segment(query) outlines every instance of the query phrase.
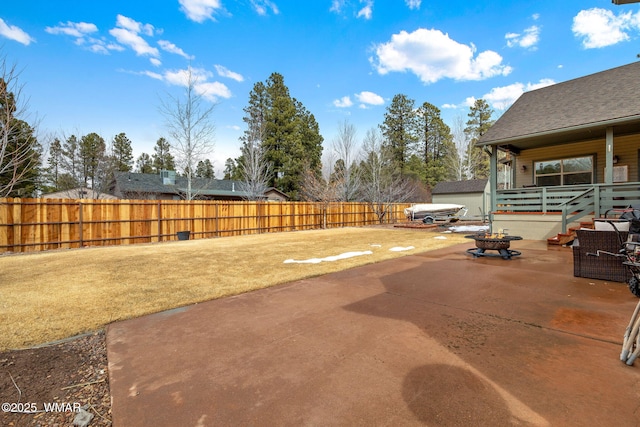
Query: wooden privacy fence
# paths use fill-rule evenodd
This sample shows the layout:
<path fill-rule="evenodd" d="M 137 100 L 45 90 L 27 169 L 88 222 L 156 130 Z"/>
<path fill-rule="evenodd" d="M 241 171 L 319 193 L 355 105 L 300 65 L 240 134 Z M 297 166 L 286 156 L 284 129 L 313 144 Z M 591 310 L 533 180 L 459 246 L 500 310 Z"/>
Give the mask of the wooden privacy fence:
<path fill-rule="evenodd" d="M 0 252 L 24 252 L 56 249 L 157 242 L 176 240 L 178 231 L 189 231 L 191 237 L 196 239 L 261 233 L 368 225 L 380 223 L 378 218 L 367 203 L 338 203 L 326 204 L 306 202 L 253 202 L 215 201 L 53 199 L 40 199 L 0 198 Z M 403 210 L 409 204 L 393 204 L 390 213 L 383 218 L 385 223 L 393 223 L 404 218 Z"/>

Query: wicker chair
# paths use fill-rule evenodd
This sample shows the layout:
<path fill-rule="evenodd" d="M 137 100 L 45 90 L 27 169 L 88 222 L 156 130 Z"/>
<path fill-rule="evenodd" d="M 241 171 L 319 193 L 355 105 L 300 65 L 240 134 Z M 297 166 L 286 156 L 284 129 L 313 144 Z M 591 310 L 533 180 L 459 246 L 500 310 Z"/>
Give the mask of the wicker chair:
<path fill-rule="evenodd" d="M 574 276 L 604 280 L 616 282 L 627 282 L 631 275 L 627 268 L 623 264 L 624 258 L 611 255 L 602 252 L 606 252 L 614 254 L 618 254 L 622 246 L 621 242 L 625 242 L 628 236 L 628 232 L 620 231 L 622 232 L 598 230 L 576 230 L 577 245 L 575 241 L 573 247 Z M 601 251 L 600 255 L 596 257 L 597 251 Z"/>

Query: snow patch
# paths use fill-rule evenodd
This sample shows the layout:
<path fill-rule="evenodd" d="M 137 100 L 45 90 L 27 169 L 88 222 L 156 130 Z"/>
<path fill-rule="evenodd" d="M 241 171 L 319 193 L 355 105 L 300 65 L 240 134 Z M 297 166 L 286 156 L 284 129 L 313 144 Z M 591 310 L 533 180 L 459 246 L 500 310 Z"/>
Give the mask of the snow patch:
<path fill-rule="evenodd" d="M 449 227 L 449 231 L 450 230 L 454 232 L 475 232 L 486 231 L 490 230 L 488 225 L 476 226 L 470 225 L 466 225 L 468 226 L 457 226 Z"/>
<path fill-rule="evenodd" d="M 391 251 L 398 252 L 403 251 L 407 251 L 416 248 L 413 246 L 409 246 L 407 247 L 395 247 L 388 249 Z"/>
<path fill-rule="evenodd" d="M 300 260 L 288 259 L 283 262 L 285 263 L 300 263 L 317 264 L 323 262 L 330 262 L 353 257 L 367 255 L 374 253 L 371 251 L 361 251 L 359 252 L 348 252 L 333 256 L 329 256 L 324 258 L 313 258 L 304 260 Z"/>
<path fill-rule="evenodd" d="M 447 237 L 443 236 L 435 236 L 434 239 L 441 240 L 447 240 Z"/>

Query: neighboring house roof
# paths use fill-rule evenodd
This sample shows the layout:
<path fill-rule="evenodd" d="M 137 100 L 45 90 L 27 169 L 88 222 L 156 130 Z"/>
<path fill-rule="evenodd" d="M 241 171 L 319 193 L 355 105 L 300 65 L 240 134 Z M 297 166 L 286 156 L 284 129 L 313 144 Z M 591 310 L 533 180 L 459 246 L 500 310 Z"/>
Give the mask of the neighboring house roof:
<path fill-rule="evenodd" d="M 288 200 L 289 199 L 288 195 L 274 187 L 270 187 L 265 190 L 265 195 L 275 194 L 276 195 L 280 198 L 284 200 Z"/>
<path fill-rule="evenodd" d="M 606 128 L 613 126 L 616 134 L 630 133 L 640 131 L 640 61 L 626 65 L 524 93 L 496 122 L 480 139 L 478 145 L 510 145 L 522 149 L 604 137 Z"/>
<path fill-rule="evenodd" d="M 436 184 L 432 191 L 432 195 L 441 194 L 449 194 L 472 193 L 481 193 L 485 190 L 488 180 L 489 179 L 474 179 L 476 180 L 455 181 L 441 182 Z"/>
<path fill-rule="evenodd" d="M 52 199 L 117 199 L 117 197 L 113 195 L 99 192 L 85 187 L 79 187 L 77 188 L 71 189 L 45 194 L 42 195 L 43 198 Z"/>
<path fill-rule="evenodd" d="M 115 175 L 116 186 L 120 192 L 125 193 L 174 194 L 185 193 L 187 188 L 187 181 L 186 177 L 180 176 L 175 176 L 175 184 L 164 184 L 161 175 L 157 174 L 148 174 L 128 172 L 120 172 Z M 240 191 L 240 182 L 238 181 L 198 178 L 192 178 L 192 190 L 199 195 L 214 196 L 234 196 L 240 198 L 244 196 L 244 192 Z"/>
<path fill-rule="evenodd" d="M 114 186 L 117 190 L 117 194 L 134 194 L 138 195 L 151 194 L 185 194 L 187 190 L 187 178 L 183 176 L 175 176 L 175 184 L 165 184 L 161 175 L 157 174 L 149 174 L 126 172 L 120 172 L 115 174 L 115 182 Z M 235 198 L 239 199 L 246 198 L 247 193 L 241 190 L 243 184 L 241 181 L 198 178 L 192 178 L 192 190 L 195 195 L 200 196 L 224 198 L 228 199 Z M 276 191 L 281 194 L 284 198 L 288 198 L 285 194 L 274 188 L 271 188 L 266 191 Z"/>

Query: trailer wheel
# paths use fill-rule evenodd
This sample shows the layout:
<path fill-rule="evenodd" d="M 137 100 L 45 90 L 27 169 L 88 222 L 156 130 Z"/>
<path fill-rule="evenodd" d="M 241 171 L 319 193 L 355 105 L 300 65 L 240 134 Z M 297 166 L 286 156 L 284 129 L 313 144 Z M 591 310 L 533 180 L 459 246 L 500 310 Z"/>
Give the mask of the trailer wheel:
<path fill-rule="evenodd" d="M 633 277 L 629 279 L 628 284 L 629 289 L 633 295 L 640 298 L 640 280 L 635 276 L 633 276 Z"/>
<path fill-rule="evenodd" d="M 433 224 L 434 222 L 434 218 L 432 217 L 426 217 L 423 219 L 423 223 L 426 224 Z"/>

